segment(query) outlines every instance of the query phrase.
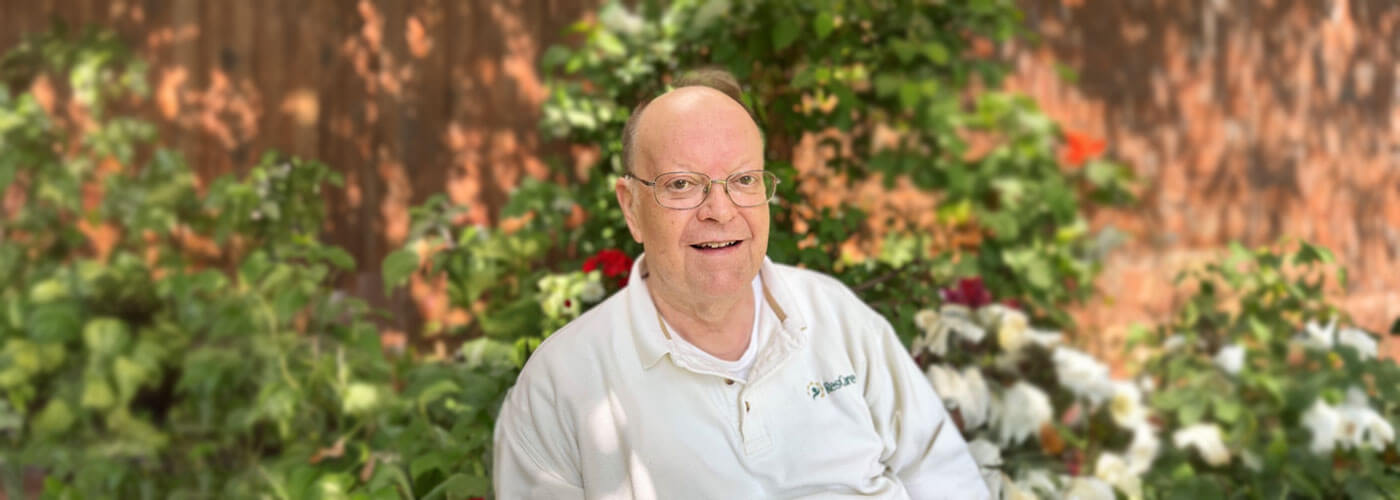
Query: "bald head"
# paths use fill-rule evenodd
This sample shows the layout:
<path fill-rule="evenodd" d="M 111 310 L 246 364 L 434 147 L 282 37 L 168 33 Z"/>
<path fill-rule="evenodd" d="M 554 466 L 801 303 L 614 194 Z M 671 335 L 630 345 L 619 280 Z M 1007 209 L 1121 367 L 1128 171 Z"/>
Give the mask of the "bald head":
<path fill-rule="evenodd" d="M 688 72 L 679 77 L 673 84 L 675 90 L 638 104 L 625 124 L 622 139 L 622 157 L 625 171 L 636 173 L 637 150 L 638 134 L 643 116 L 652 103 L 671 95 L 680 90 L 702 88 L 712 90 L 726 97 L 741 108 L 756 125 L 756 119 L 751 109 L 743 104 L 741 87 L 733 75 L 726 71 L 718 69 L 701 69 Z"/>
<path fill-rule="evenodd" d="M 702 165 L 697 164 L 703 158 L 744 158 L 751 168 L 762 168 L 762 137 L 758 128 L 742 105 L 717 90 L 705 87 L 685 87 L 674 90 L 655 99 L 638 118 L 631 169 L 634 174 L 647 178 L 668 171 L 681 170 L 698 171 Z"/>

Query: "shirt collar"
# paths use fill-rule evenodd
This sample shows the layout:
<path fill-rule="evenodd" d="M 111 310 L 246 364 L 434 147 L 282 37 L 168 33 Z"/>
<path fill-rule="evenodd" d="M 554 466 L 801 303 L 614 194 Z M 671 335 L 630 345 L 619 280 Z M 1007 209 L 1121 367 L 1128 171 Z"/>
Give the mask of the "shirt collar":
<path fill-rule="evenodd" d="M 669 336 L 673 334 L 668 332 L 650 295 L 646 282 L 649 272 L 645 260 L 645 254 L 640 254 L 634 262 L 625 291 L 629 308 L 630 323 L 638 356 L 643 367 L 649 369 L 670 351 Z M 783 304 L 793 304 L 787 289 L 777 276 L 775 265 L 766 255 L 760 269 L 764 299 L 782 323 L 783 336 L 788 337 L 805 333 L 805 322 L 795 315 L 796 310 Z"/>

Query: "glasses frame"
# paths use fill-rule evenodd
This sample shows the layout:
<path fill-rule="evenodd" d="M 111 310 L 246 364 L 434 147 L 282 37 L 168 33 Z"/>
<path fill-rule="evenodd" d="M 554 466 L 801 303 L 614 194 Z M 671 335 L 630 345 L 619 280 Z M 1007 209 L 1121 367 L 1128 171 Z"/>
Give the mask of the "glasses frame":
<path fill-rule="evenodd" d="M 706 202 L 714 184 L 723 184 L 725 193 L 732 203 L 741 208 L 750 208 L 760 206 L 768 203 L 776 196 L 778 184 L 782 181 L 770 171 L 758 169 L 732 173 L 723 179 L 715 179 L 701 172 L 686 171 L 668 172 L 659 175 L 648 181 L 628 172 L 623 173 L 623 177 L 635 180 L 652 189 L 653 197 L 657 204 L 662 207 L 675 210 L 689 210 L 699 207 Z M 664 176 L 676 174 L 694 174 L 709 180 L 703 186 L 703 195 L 695 205 L 683 208 L 672 207 L 662 203 L 656 190 L 657 180 Z M 756 173 L 763 177 L 771 178 L 773 182 L 773 194 L 769 195 L 761 202 L 750 205 L 741 204 L 734 199 L 732 194 L 729 190 L 729 183 L 738 176 Z"/>

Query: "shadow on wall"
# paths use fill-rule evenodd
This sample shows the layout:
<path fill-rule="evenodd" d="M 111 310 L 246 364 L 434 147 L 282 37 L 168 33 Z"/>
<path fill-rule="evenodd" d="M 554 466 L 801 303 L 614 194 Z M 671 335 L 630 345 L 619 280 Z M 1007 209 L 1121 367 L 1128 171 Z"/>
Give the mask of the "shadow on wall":
<path fill-rule="evenodd" d="M 343 285 L 394 313 L 401 329 L 416 331 L 423 315 L 440 317 L 447 310 L 442 296 L 425 283 L 415 287 L 416 308 L 408 294 L 383 298 L 378 269 L 383 256 L 404 242 L 409 226 L 408 207 L 444 191 L 456 202 L 470 207 L 468 222 L 490 224 L 522 175 L 545 176 L 542 154 L 562 151 L 541 143 L 536 132 L 539 105 L 545 97 L 536 62 L 543 49 L 561 41 L 565 27 L 590 11 L 596 2 L 556 0 L 301 1 L 202 2 L 197 0 L 59 0 L 39 3 L 7 2 L 0 6 L 0 47 L 11 47 L 25 35 L 47 29 L 54 18 L 76 27 L 91 24 L 114 29 L 151 64 L 152 103 L 145 113 L 157 123 L 164 145 L 182 151 L 203 179 L 249 167 L 265 149 L 274 148 L 326 162 L 346 177 L 346 188 L 327 195 L 332 214 L 327 237 L 353 253 L 361 271 Z"/>
<path fill-rule="evenodd" d="M 1017 72 L 1008 85 L 1034 96 L 1060 123 L 1107 138 L 1114 155 L 1130 163 L 1147 184 L 1138 208 L 1096 214 L 1097 225 L 1111 224 L 1136 235 L 1132 244 L 1110 260 L 1102 285 L 1116 299 L 1114 307 L 1091 306 L 1081 313 L 1090 329 L 1158 318 L 1173 304 L 1161 295 L 1177 270 L 1191 266 L 1232 239 L 1251 245 L 1272 243 L 1281 237 L 1301 237 L 1331 247 L 1351 272 L 1351 283 L 1339 302 L 1367 328 L 1379 332 L 1400 312 L 1400 203 L 1400 111 L 1400 4 L 1389 0 L 1282 1 L 1020 0 L 1041 44 L 1013 52 Z M 1064 82 L 1055 64 L 1070 68 L 1078 80 Z"/>

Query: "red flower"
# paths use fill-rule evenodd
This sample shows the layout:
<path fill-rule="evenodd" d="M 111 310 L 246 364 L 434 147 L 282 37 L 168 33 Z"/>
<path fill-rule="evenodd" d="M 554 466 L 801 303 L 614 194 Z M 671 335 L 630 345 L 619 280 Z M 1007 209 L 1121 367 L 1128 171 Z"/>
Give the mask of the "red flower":
<path fill-rule="evenodd" d="M 626 287 L 628 275 L 632 266 L 632 259 L 623 252 L 616 249 L 603 249 L 587 259 L 582 267 L 583 271 L 588 272 L 600 269 L 605 277 L 617 279 L 619 287 Z"/>
<path fill-rule="evenodd" d="M 1106 141 L 1081 132 L 1069 131 L 1064 131 L 1065 147 L 1062 151 L 1061 156 L 1062 161 L 1073 166 L 1078 166 L 1086 161 L 1094 158 L 1103 153 L 1106 147 Z"/>
<path fill-rule="evenodd" d="M 985 287 L 980 277 L 960 279 L 956 286 L 940 290 L 940 296 L 945 302 L 963 305 L 975 309 L 991 303 L 992 297 Z"/>

